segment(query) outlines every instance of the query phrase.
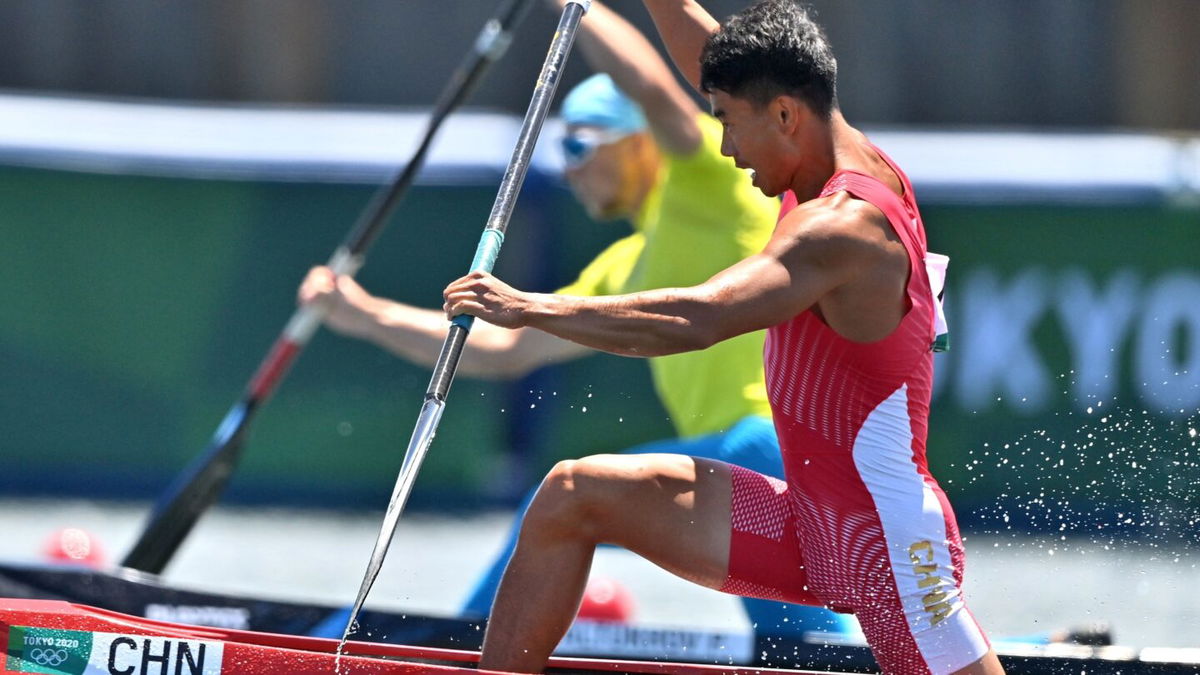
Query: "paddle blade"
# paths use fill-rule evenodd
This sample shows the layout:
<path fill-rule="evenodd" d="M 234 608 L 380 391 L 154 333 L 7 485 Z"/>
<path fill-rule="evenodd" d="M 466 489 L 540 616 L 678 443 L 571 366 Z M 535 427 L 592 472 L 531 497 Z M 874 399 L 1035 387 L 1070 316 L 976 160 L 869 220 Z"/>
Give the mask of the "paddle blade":
<path fill-rule="evenodd" d="M 200 517 L 220 496 L 240 458 L 249 422 L 255 409 L 254 400 L 243 400 L 231 408 L 221 423 L 205 451 L 179 475 L 156 505 L 149 518 L 148 523 L 130 551 L 122 561 L 122 566 L 154 574 L 160 574 Z"/>
<path fill-rule="evenodd" d="M 400 517 L 414 484 L 417 474 L 435 435 L 445 406 L 444 400 L 428 396 L 423 405 L 404 457 L 403 462 L 365 573 L 355 600 L 347 619 L 342 641 L 346 640 L 356 629 L 357 617 L 381 569 Z"/>

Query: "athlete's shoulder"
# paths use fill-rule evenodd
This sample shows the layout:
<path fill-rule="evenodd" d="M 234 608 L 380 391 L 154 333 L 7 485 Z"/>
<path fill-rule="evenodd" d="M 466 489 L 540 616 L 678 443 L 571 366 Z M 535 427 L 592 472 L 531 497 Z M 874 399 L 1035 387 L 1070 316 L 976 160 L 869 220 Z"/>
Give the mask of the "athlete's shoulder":
<path fill-rule="evenodd" d="M 798 204 L 782 215 L 777 229 L 805 235 L 836 238 L 841 237 L 857 238 L 861 236 L 865 226 L 876 225 L 881 218 L 885 218 L 878 208 L 845 192 L 837 192 L 832 194 L 815 198 Z"/>
<path fill-rule="evenodd" d="M 877 255 L 879 243 L 879 223 L 887 218 L 870 204 L 854 198 L 843 191 L 800 203 L 781 217 L 769 247 L 780 257 L 798 257 L 824 267 L 867 263 Z"/>

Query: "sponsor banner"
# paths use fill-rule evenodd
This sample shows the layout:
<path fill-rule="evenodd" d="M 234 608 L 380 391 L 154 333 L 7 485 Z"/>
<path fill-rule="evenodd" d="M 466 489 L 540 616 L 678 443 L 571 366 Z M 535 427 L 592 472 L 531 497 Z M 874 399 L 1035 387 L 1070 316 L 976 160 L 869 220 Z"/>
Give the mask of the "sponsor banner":
<path fill-rule="evenodd" d="M 932 206 L 923 209 L 932 247 L 951 256 L 945 295 L 952 350 L 935 357 L 935 379 L 928 445 L 931 470 L 949 494 L 964 528 L 995 533 L 1046 531 L 1091 537 L 1152 531 L 1160 540 L 1198 542 L 1200 461 L 1200 267 L 1197 258 L 1200 210 L 1170 206 L 1090 207 L 996 206 L 987 208 Z"/>
<path fill-rule="evenodd" d="M 15 626 L 8 629 L 5 659 L 5 672 L 53 675 L 219 675 L 222 671 L 223 643 L 219 642 L 148 636 Z"/>
<path fill-rule="evenodd" d="M 1073 503 L 1067 526 L 1160 527 L 1158 513 L 1180 514 L 1175 531 L 1197 540 L 1200 433 L 1200 212 L 1194 189 L 1169 202 L 1153 189 L 1142 202 L 1111 199 L 1114 186 L 1067 172 L 1046 183 L 1016 165 L 1004 167 L 1049 201 L 1010 200 L 1013 184 L 991 184 L 980 202 L 949 181 L 938 191 L 916 181 L 931 248 L 950 257 L 944 293 L 952 349 L 939 355 L 928 448 L 933 473 L 948 491 L 965 528 L 1057 531 L 1062 498 Z M 242 353 L 278 332 L 278 310 L 295 296 L 295 269 L 307 269 L 315 254 L 303 246 L 277 246 L 270 257 L 228 256 L 218 266 L 188 264 L 204 252 L 291 241 L 297 231 L 314 231 L 363 198 L 362 186 L 145 180 L 144 178 L 7 168 L 10 192 L 3 240 L 13 249 L 33 252 L 5 263 L 11 278 L 55 278 L 13 298 L 0 334 L 6 384 L 23 395 L 0 409 L 0 425 L 10 435 L 0 452 L 0 486 L 7 494 L 68 493 L 81 497 L 154 498 L 177 470 L 174 462 L 148 462 L 139 447 L 161 448 L 161 457 L 190 457 L 220 419 L 193 411 L 224 411 L 260 355 Z M 547 368 L 514 382 L 465 380 L 438 434 L 440 447 L 471 446 L 480 460 L 465 466 L 453 453 L 430 453 L 409 508 L 465 508 L 498 504 L 495 475 L 511 466 L 517 493 L 561 458 L 618 450 L 675 433 L 656 397 L 644 362 L 600 356 Z M 393 479 L 368 462 L 345 462 L 346 453 L 383 453 L 412 431 L 412 420 L 395 414 L 395 397 L 425 391 L 429 371 L 348 340 L 313 344 L 322 353 L 293 373 L 268 414 L 255 422 L 254 443 L 263 447 L 328 447 L 337 451 L 297 453 L 284 464 L 248 452 L 228 500 L 341 507 L 390 494 Z M 476 221 L 493 204 L 494 183 L 444 188 L 417 186 L 407 202 L 408 222 L 446 222 L 444 237 L 381 238 L 373 254 L 396 264 L 367 270 L 366 285 L 411 304 L 428 304 L 461 269 L 438 245 L 447 238 L 477 238 Z M 499 276 L 528 290 L 551 290 L 569 282 L 614 236 L 606 228 L 594 228 L 568 192 L 543 185 L 520 202 L 529 237 Z M 111 320 L 111 305 L 97 290 L 125 289 L 147 317 L 170 316 L 172 321 L 143 321 L 134 335 Z M 160 199 L 163 188 L 180 192 L 179 217 L 171 229 L 127 205 Z M 46 222 L 86 223 L 52 247 L 45 246 Z M 909 159 L 959 175 L 995 162 L 946 167 L 920 149 Z M 352 387 L 330 390 L 345 370 L 361 374 Z M 1115 162 L 1095 167 L 1105 175 L 1144 166 Z M 195 311 L 173 315 L 171 298 L 188 297 Z M 247 279 L 264 285 L 251 299 L 239 291 Z M 1063 185 L 1075 186 L 1072 201 L 1056 199 Z M 96 447 L 106 449 L 102 468 L 91 462 Z M 73 391 L 74 406 L 63 406 L 60 392 Z M 199 611 L 217 623 L 238 618 Z M 86 203 L 86 218 L 69 209 Z M 157 252 L 148 268 L 144 250 Z"/>
<path fill-rule="evenodd" d="M 1029 266 L 1004 275 L 992 266 L 978 266 L 963 273 L 949 305 L 955 327 L 955 353 L 940 358 L 937 371 L 939 400 L 974 414 L 1003 410 L 1027 418 L 1062 412 L 1084 412 L 1101 401 L 1120 400 L 1167 420 L 1185 418 L 1200 410 L 1200 302 L 1200 272 L 1177 268 L 1153 275 L 1126 266 L 1100 276 L 1080 266 L 1067 266 L 1057 270 Z"/>

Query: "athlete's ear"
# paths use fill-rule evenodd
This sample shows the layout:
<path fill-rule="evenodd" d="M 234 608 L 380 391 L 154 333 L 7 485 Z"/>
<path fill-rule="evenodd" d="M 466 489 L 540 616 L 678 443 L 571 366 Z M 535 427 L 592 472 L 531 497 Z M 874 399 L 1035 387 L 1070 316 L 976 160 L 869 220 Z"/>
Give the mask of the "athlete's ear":
<path fill-rule="evenodd" d="M 772 101 L 771 106 L 772 119 L 779 125 L 781 131 L 785 133 L 789 133 L 794 130 L 800 119 L 800 111 L 798 108 L 798 101 L 790 96 L 781 95 Z"/>

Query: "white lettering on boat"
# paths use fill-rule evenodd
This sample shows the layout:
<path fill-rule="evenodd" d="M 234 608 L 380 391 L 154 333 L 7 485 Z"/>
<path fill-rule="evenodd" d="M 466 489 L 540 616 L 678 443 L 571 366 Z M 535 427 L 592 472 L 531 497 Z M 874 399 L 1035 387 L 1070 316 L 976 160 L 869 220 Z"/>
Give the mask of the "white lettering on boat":
<path fill-rule="evenodd" d="M 651 629 L 612 622 L 576 621 L 555 650 L 556 654 L 565 655 L 634 658 L 678 659 L 683 658 L 718 661 L 731 664 L 747 664 L 753 659 L 754 638 L 750 633 L 731 633 L 668 629 Z"/>
<path fill-rule="evenodd" d="M 233 629 L 246 630 L 250 628 L 250 612 L 247 608 L 238 607 L 177 605 L 150 603 L 145 606 L 144 616 L 152 620 Z"/>
<path fill-rule="evenodd" d="M 93 645 L 86 673 L 107 673 L 111 675 L 221 675 L 224 647 L 222 642 L 170 638 L 141 635 L 128 635 L 105 633 L 93 633 Z"/>
<path fill-rule="evenodd" d="M 154 638 L 142 638 L 140 641 L 130 637 L 118 637 L 111 642 L 107 663 L 108 671 L 111 675 L 147 675 L 156 672 L 166 675 L 172 672 L 182 674 L 186 665 L 186 673 L 193 675 L 202 675 L 204 668 L 206 645 L 199 643 L 194 654 L 189 642 Z"/>

